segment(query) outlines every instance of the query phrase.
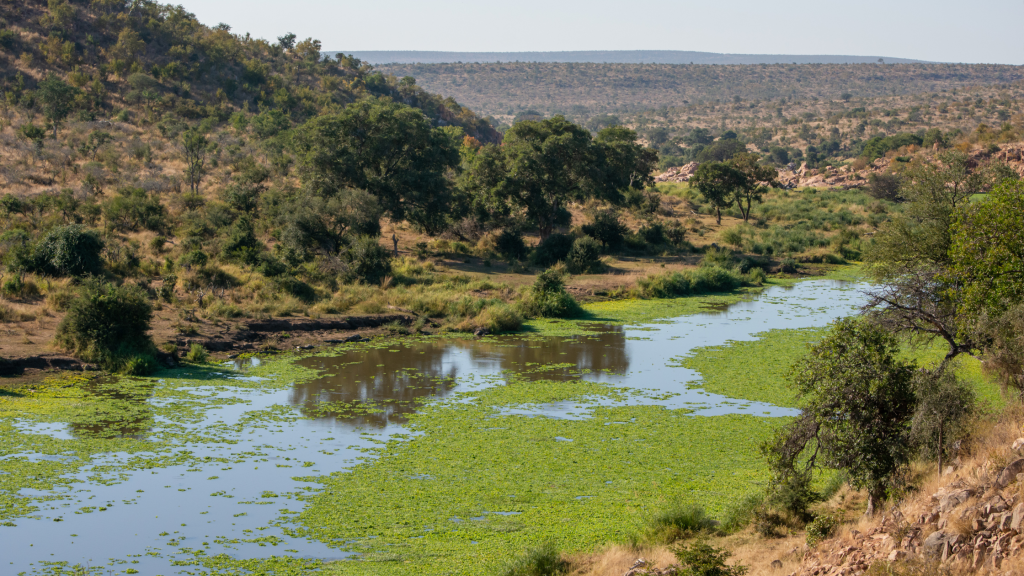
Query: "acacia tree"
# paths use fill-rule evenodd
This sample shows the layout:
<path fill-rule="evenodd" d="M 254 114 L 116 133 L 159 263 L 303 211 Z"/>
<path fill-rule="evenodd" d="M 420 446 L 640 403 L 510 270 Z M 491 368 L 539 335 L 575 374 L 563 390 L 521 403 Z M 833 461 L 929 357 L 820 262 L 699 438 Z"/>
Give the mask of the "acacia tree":
<path fill-rule="evenodd" d="M 778 173 L 775 168 L 758 163 L 759 156 L 748 153 L 740 153 L 732 158 L 729 163 L 745 175 L 743 182 L 740 186 L 736 187 L 733 192 L 737 206 L 739 207 L 745 223 L 749 219 L 753 202 L 762 203 L 763 195 L 773 186 L 778 186 Z"/>
<path fill-rule="evenodd" d="M 715 208 L 717 223 L 721 225 L 721 209 L 731 207 L 735 200 L 735 191 L 745 186 L 747 182 L 746 175 L 729 163 L 721 162 L 711 162 L 700 165 L 689 181 L 690 186 L 697 189 L 705 200 Z"/>
<path fill-rule="evenodd" d="M 568 224 L 571 218 L 566 208 L 569 202 L 595 198 L 615 204 L 621 204 L 627 191 L 644 189 L 653 182 L 652 173 L 657 160 L 657 153 L 636 143 L 636 132 L 620 127 L 602 129 L 594 139 L 588 130 L 559 116 L 539 121 L 528 120 L 519 122 L 506 132 L 502 146 L 484 146 L 469 159 L 466 171 L 461 181 L 463 188 L 476 195 L 493 219 L 521 217 L 538 228 L 542 239 L 549 237 L 556 226 Z"/>
<path fill-rule="evenodd" d="M 869 496 L 867 514 L 872 515 L 885 495 L 887 484 L 906 464 L 911 453 L 909 438 L 911 421 L 916 405 L 913 383 L 915 364 L 898 359 L 899 344 L 895 336 L 879 326 L 860 319 L 846 318 L 835 322 L 827 334 L 794 369 L 793 380 L 803 404 L 800 416 L 780 431 L 779 435 L 765 446 L 773 472 L 773 486 L 785 485 L 795 476 L 807 475 L 818 466 L 847 471 L 852 485 L 867 489 Z"/>
<path fill-rule="evenodd" d="M 459 165 L 458 146 L 444 129 L 433 128 L 422 111 L 395 102 L 387 98 L 365 100 L 348 105 L 341 113 L 315 117 L 297 129 L 293 141 L 299 164 L 299 175 L 306 189 L 317 196 L 331 197 L 348 188 L 361 189 L 376 197 L 385 214 L 393 220 L 408 220 L 433 234 L 443 231 L 454 206 L 453 190 L 447 175 Z"/>

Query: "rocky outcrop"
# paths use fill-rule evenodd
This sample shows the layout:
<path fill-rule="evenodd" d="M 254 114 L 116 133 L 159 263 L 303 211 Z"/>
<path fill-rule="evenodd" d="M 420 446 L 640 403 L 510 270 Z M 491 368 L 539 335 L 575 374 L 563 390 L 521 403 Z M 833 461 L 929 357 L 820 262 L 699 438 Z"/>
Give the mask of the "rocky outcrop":
<path fill-rule="evenodd" d="M 666 171 L 655 176 L 655 182 L 685 182 L 689 180 L 695 172 L 699 164 L 696 162 L 692 162 L 683 166 L 670 168 Z"/>
<path fill-rule="evenodd" d="M 953 479 L 930 497 L 925 507 L 907 519 L 898 508 L 886 515 L 878 525 L 862 533 L 851 529 L 848 535 L 824 541 L 806 555 L 800 569 L 789 576 L 855 576 L 865 572 L 875 561 L 893 562 L 915 558 L 939 563 L 960 571 L 1010 576 L 1019 573 L 1020 562 L 1024 557 L 1024 458 L 1015 458 L 1001 466 L 989 465 L 990 471 L 974 471 L 961 477 L 950 467 L 943 474 Z M 1024 438 L 1013 443 L 1013 452 L 1024 446 Z"/>

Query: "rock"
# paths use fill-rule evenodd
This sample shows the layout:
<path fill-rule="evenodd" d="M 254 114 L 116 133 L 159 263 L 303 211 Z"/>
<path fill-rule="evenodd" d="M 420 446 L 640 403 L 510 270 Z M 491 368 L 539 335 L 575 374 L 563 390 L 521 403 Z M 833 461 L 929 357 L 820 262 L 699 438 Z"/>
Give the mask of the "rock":
<path fill-rule="evenodd" d="M 1006 466 L 999 474 L 996 480 L 996 484 L 1001 488 L 1006 486 L 1016 479 L 1016 475 L 1024 472 L 1024 458 L 1019 458 Z"/>
<path fill-rule="evenodd" d="M 1021 448 L 1024 444 L 1024 438 L 1019 438 L 1013 442 L 1011 450 L 1016 451 Z"/>
<path fill-rule="evenodd" d="M 957 490 L 941 498 L 939 505 L 939 512 L 944 513 L 950 511 L 966 501 L 974 493 L 970 490 L 966 489 Z"/>
<path fill-rule="evenodd" d="M 941 556 L 943 550 L 950 536 L 944 532 L 940 530 L 934 532 L 926 538 L 923 544 L 923 553 L 928 556 L 937 558 Z"/>
<path fill-rule="evenodd" d="M 906 558 L 907 554 L 904 550 L 893 550 L 888 556 L 888 562 L 894 562 Z"/>
<path fill-rule="evenodd" d="M 942 473 L 942 476 L 945 476 L 954 472 L 954 467 L 952 466 L 946 466 Z"/>
<path fill-rule="evenodd" d="M 772 570 L 777 570 L 781 569 L 783 565 L 781 561 L 777 559 L 772 561 L 771 566 Z"/>
<path fill-rule="evenodd" d="M 476 329 L 473 334 L 478 337 L 486 336 L 488 333 L 487 329 L 481 328 Z"/>
<path fill-rule="evenodd" d="M 1012 519 L 1009 528 L 1019 533 L 1021 532 L 1021 525 L 1024 520 L 1024 503 L 1019 503 L 1014 509 L 1012 513 Z"/>

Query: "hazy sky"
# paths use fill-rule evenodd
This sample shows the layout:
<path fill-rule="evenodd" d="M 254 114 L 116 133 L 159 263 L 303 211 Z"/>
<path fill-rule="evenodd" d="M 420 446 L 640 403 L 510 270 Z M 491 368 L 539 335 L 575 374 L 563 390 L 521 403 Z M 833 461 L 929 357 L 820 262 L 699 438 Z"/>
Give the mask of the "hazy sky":
<path fill-rule="evenodd" d="M 613 2 L 606 0 L 522 0 L 499 2 L 456 0 L 363 0 L 177 0 L 206 24 L 228 23 L 234 31 L 272 40 L 287 32 L 320 39 L 325 50 L 546 51 L 579 50 L 681 50 L 758 54 L 821 54 L 874 55 L 938 61 L 1024 64 L 1024 0 L 983 0 L 976 2 L 944 0 L 857 0 L 843 3 L 826 0 L 736 0 L 729 1 L 639 0 Z"/>

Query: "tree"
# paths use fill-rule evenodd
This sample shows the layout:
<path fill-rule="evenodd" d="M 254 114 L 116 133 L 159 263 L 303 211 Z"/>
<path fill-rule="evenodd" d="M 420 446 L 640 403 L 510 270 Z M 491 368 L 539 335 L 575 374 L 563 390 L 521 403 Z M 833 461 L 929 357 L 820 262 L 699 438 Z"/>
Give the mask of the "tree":
<path fill-rule="evenodd" d="M 942 472 L 943 457 L 950 448 L 967 434 L 967 428 L 975 407 L 975 396 L 973 390 L 958 378 L 954 370 L 947 369 L 934 371 L 923 370 L 917 374 L 916 385 L 917 406 L 912 421 L 911 433 L 914 444 L 920 447 L 925 456 L 936 456 L 938 472 Z"/>
<path fill-rule="evenodd" d="M 626 191 L 643 189 L 652 182 L 651 173 L 656 163 L 656 153 L 636 144 L 636 132 L 620 127 L 605 128 L 593 139 L 589 131 L 559 116 L 540 121 L 521 121 L 508 130 L 501 146 L 483 146 L 468 163 L 462 187 L 476 194 L 487 207 L 492 217 L 500 218 L 521 214 L 539 230 L 542 240 L 551 235 L 556 226 L 568 224 L 571 218 L 566 208 L 569 202 L 595 198 L 616 204 L 623 203 Z"/>
<path fill-rule="evenodd" d="M 185 176 L 190 188 L 193 193 L 198 193 L 201 180 L 204 173 L 206 156 L 209 144 L 207 139 L 203 133 L 196 128 L 192 128 L 182 133 L 182 141 L 186 165 L 185 170 Z"/>
<path fill-rule="evenodd" d="M 978 349 L 977 335 L 964 327 L 958 316 L 965 293 L 959 286 L 958 273 L 950 273 L 957 222 L 973 195 L 990 189 L 1000 171 L 995 167 L 975 168 L 965 153 L 950 151 L 939 156 L 940 164 L 924 164 L 913 168 L 905 174 L 899 194 L 906 202 L 904 211 L 881 229 L 866 256 L 869 271 L 878 286 L 869 292 L 869 300 L 865 308 L 876 320 L 891 330 L 920 340 L 943 339 L 948 346 L 945 362 L 961 354 Z M 961 249 L 987 250 L 988 245 L 966 237 Z"/>
<path fill-rule="evenodd" d="M 746 174 L 729 164 L 722 162 L 712 162 L 700 165 L 689 181 L 690 187 L 697 189 L 706 201 L 712 204 L 716 211 L 717 223 L 721 225 L 721 209 L 730 207 L 735 200 L 734 194 L 737 189 L 746 185 Z"/>
<path fill-rule="evenodd" d="M 999 317 L 1016 304 L 1024 301 L 1024 181 L 1006 181 L 992 190 L 988 198 L 962 208 L 952 226 L 950 257 L 952 261 L 948 275 L 951 283 L 962 290 L 963 298 L 959 308 L 963 321 L 969 322 L 985 316 L 993 318 Z"/>
<path fill-rule="evenodd" d="M 58 129 L 74 109 L 75 100 L 80 91 L 51 74 L 44 80 L 39 83 L 37 94 L 43 107 L 44 115 L 52 127 L 54 140 L 56 139 Z"/>
<path fill-rule="evenodd" d="M 299 174 L 306 189 L 316 195 L 330 197 L 349 187 L 361 189 L 376 197 L 387 216 L 394 220 L 406 219 L 434 235 L 444 229 L 453 206 L 453 191 L 445 174 L 459 165 L 458 145 L 443 130 L 432 128 L 429 120 L 420 110 L 403 105 L 386 98 L 369 99 L 348 105 L 342 113 L 315 117 L 296 130 L 294 143 L 299 162 Z"/>
<path fill-rule="evenodd" d="M 915 370 L 914 364 L 899 359 L 899 343 L 895 336 L 879 326 L 861 319 L 847 318 L 836 321 L 822 340 L 811 348 L 809 354 L 794 367 L 793 380 L 803 404 L 800 416 L 786 427 L 765 447 L 773 473 L 773 486 L 783 485 L 818 466 L 846 470 L 854 487 L 867 489 L 869 496 L 867 515 L 873 514 L 886 493 L 886 485 L 906 464 L 910 455 L 910 424 L 916 405 L 913 382 Z"/>
<path fill-rule="evenodd" d="M 735 156 L 729 162 L 745 176 L 741 185 L 734 189 L 736 203 L 740 209 L 744 222 L 748 221 L 751 211 L 752 202 L 762 202 L 763 196 L 772 186 L 778 186 L 778 173 L 775 168 L 759 163 L 759 156 L 744 152 Z"/>

